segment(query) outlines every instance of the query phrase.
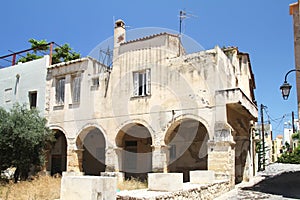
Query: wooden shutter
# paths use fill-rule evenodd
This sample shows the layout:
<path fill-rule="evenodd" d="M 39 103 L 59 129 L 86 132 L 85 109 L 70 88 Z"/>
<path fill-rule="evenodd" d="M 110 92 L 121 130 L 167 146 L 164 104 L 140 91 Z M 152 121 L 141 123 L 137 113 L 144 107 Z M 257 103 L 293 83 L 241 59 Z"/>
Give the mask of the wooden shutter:
<path fill-rule="evenodd" d="M 65 91 L 65 79 L 63 78 L 61 79 L 60 80 L 60 102 L 63 103 L 64 103 Z"/>
<path fill-rule="evenodd" d="M 59 104 L 63 104 L 64 102 L 65 86 L 65 79 L 63 78 L 59 79 L 57 79 L 56 88 L 56 103 Z"/>
<path fill-rule="evenodd" d="M 81 80 L 79 76 L 75 77 L 74 76 L 73 83 L 73 92 L 72 90 L 73 96 L 73 101 L 74 103 L 79 102 L 80 102 L 80 81 L 81 83 L 80 79 Z"/>
<path fill-rule="evenodd" d="M 57 105 L 59 102 L 60 97 L 59 99 L 60 94 L 60 90 L 59 83 L 60 83 L 59 79 L 56 79 L 56 83 L 55 86 L 56 84 L 55 93 L 55 97 Z"/>
<path fill-rule="evenodd" d="M 134 72 L 133 75 L 133 96 L 138 96 L 139 92 L 138 94 L 139 90 L 139 73 L 138 72 Z"/>
<path fill-rule="evenodd" d="M 150 95 L 151 93 L 151 73 L 150 69 L 147 69 L 146 72 L 146 83 L 145 81 L 146 87 L 146 95 Z"/>

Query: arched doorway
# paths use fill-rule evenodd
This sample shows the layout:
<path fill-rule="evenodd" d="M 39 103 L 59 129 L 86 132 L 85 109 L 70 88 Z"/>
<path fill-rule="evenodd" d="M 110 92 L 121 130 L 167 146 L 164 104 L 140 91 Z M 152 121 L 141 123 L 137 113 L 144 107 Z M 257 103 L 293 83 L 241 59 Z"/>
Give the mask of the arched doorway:
<path fill-rule="evenodd" d="M 117 135 L 116 140 L 116 144 L 121 150 L 118 155 L 119 157 L 119 165 L 120 171 L 125 172 L 125 178 L 128 179 L 132 177 L 137 178 L 144 180 L 147 178 L 147 173 L 152 171 L 152 140 L 151 135 L 148 129 L 144 126 L 140 124 L 136 123 L 131 124 L 127 125 L 120 130 Z"/>
<path fill-rule="evenodd" d="M 50 171 L 51 175 L 60 174 L 62 175 L 62 171 L 66 171 L 67 153 L 67 141 L 65 136 L 63 132 L 59 130 L 54 130 L 55 138 L 56 139 L 54 143 L 51 146 L 48 156 L 48 162 L 47 171 Z"/>
<path fill-rule="evenodd" d="M 169 147 L 169 155 L 168 172 L 178 172 L 183 173 L 184 182 L 189 182 L 189 172 L 193 170 L 207 170 L 208 167 L 207 162 L 208 157 L 207 150 L 207 143 L 209 138 L 207 129 L 203 124 L 196 120 L 190 119 L 185 119 L 173 124 L 169 129 L 165 137 L 165 142 Z"/>
<path fill-rule="evenodd" d="M 103 134 L 98 128 L 94 127 L 90 127 L 85 129 L 79 134 L 79 135 L 77 139 L 77 145 L 78 149 L 82 149 L 83 150 L 82 155 L 82 163 L 80 163 L 82 167 L 82 171 L 83 171 L 85 175 L 93 175 L 100 176 L 100 172 L 104 172 L 106 167 L 105 162 L 105 152 L 106 144 L 105 139 Z"/>

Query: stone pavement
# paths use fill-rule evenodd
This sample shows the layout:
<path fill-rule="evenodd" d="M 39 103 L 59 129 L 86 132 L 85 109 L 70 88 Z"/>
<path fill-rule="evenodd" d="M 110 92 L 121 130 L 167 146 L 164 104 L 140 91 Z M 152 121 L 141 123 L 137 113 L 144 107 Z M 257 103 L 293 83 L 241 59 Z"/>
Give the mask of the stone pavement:
<path fill-rule="evenodd" d="M 260 172 L 254 177 L 252 181 L 239 184 L 232 190 L 215 199 L 218 200 L 226 200 L 259 199 L 300 199 L 300 165 L 275 163 L 266 167 L 265 171 Z"/>

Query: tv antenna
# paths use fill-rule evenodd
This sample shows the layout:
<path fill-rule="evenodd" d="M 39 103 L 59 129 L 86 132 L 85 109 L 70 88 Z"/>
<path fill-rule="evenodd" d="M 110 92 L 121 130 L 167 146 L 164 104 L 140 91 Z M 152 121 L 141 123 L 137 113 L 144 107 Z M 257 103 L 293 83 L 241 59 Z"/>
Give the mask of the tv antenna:
<path fill-rule="evenodd" d="M 182 29 L 182 25 L 184 20 L 188 18 L 194 17 L 198 17 L 195 15 L 191 15 L 193 14 L 188 13 L 184 10 L 180 10 L 179 17 L 179 39 L 178 52 L 178 56 L 180 56 L 181 52 L 181 45 Z"/>
<path fill-rule="evenodd" d="M 195 18 L 199 17 L 197 16 L 185 11 L 186 10 L 180 10 L 179 19 L 179 34 L 181 37 L 182 33 L 182 25 L 184 20 L 188 18 L 194 17 Z"/>
<path fill-rule="evenodd" d="M 110 48 L 109 45 L 106 50 L 102 49 L 99 50 L 99 61 L 107 67 L 111 67 L 112 63 L 112 56 L 113 52 Z"/>

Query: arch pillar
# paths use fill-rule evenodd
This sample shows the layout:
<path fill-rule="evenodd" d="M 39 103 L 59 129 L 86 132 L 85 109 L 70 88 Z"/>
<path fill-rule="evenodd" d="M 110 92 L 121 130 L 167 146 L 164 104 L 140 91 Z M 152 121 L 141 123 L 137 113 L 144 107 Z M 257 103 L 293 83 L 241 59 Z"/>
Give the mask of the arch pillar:
<path fill-rule="evenodd" d="M 84 149 L 69 149 L 67 155 L 68 164 L 67 167 L 67 172 L 83 172 L 82 166 L 82 162 Z"/>
<path fill-rule="evenodd" d="M 105 152 L 105 159 L 106 167 L 105 172 L 119 172 L 118 163 L 118 149 L 120 149 L 121 148 L 108 147 Z"/>
<path fill-rule="evenodd" d="M 168 168 L 169 156 L 169 147 L 166 145 L 152 145 L 152 171 L 155 172 L 161 172 L 166 173 L 168 172 Z"/>
<path fill-rule="evenodd" d="M 209 140 L 207 144 L 208 150 L 208 170 L 210 170 L 215 171 L 217 180 L 218 179 L 228 179 L 230 182 L 230 184 L 233 188 L 235 184 L 235 143 L 232 136 L 231 132 L 232 130 L 229 124 L 225 123 L 220 123 L 220 122 L 215 124 L 215 131 L 214 138 L 213 140 Z"/>

